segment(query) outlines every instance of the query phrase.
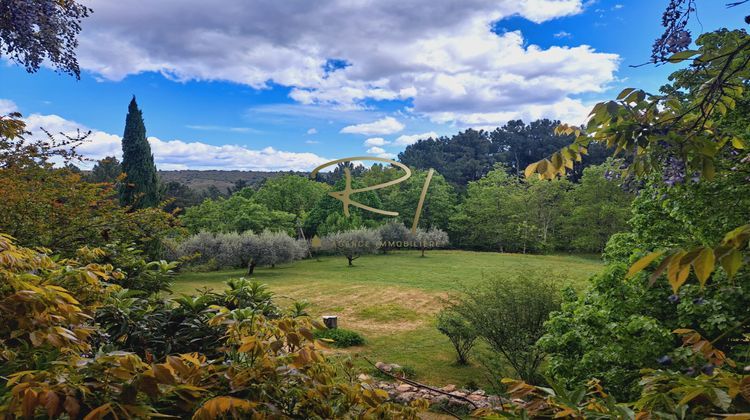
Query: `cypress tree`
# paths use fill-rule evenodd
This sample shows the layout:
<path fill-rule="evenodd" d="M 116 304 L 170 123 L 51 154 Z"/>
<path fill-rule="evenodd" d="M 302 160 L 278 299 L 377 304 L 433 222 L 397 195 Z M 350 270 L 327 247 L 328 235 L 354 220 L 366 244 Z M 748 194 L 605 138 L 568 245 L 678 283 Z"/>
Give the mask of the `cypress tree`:
<path fill-rule="evenodd" d="M 145 125 L 140 111 L 134 95 L 129 105 L 122 142 L 123 157 L 122 164 L 122 171 L 127 175 L 119 188 L 120 203 L 125 206 L 127 205 L 137 208 L 152 207 L 157 205 L 160 200 L 160 192 L 156 169 L 150 146 L 147 140 Z"/>

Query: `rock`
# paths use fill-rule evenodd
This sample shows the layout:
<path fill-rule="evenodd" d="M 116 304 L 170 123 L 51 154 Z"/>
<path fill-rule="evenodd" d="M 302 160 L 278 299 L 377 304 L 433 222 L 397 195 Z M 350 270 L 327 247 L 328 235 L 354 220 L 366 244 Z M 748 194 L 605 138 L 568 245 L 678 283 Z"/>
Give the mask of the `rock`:
<path fill-rule="evenodd" d="M 358 375 L 358 380 L 363 382 L 371 380 L 371 378 L 369 375 L 365 374 L 362 374 Z"/>
<path fill-rule="evenodd" d="M 477 390 L 471 393 L 474 395 L 478 395 L 482 396 L 486 395 L 485 391 L 481 390 Z"/>
<path fill-rule="evenodd" d="M 415 399 L 416 394 L 413 392 L 404 392 L 400 394 L 396 397 L 397 402 L 398 401 L 405 402 L 409 402 Z"/>
<path fill-rule="evenodd" d="M 407 384 L 402 384 L 398 386 L 397 385 L 396 390 L 399 392 L 409 392 L 414 390 L 416 389 L 412 386 Z"/>
<path fill-rule="evenodd" d="M 394 363 L 395 364 L 390 364 L 392 370 L 399 370 L 403 368 L 399 365 Z"/>
<path fill-rule="evenodd" d="M 430 399 L 433 404 L 437 404 L 445 402 L 448 398 L 447 396 L 440 394 L 433 396 Z"/>
<path fill-rule="evenodd" d="M 459 391 L 454 391 L 449 393 L 451 395 L 459 397 L 466 397 L 467 395 L 466 393 Z"/>
<path fill-rule="evenodd" d="M 376 362 L 375 365 L 376 368 L 382 370 L 389 372 L 390 372 L 391 368 L 390 365 L 387 364 L 382 362 Z"/>
<path fill-rule="evenodd" d="M 452 392 L 456 390 L 456 386 L 452 384 L 451 384 L 444 386 L 441 390 L 449 393 Z"/>
<path fill-rule="evenodd" d="M 485 398 L 484 396 L 476 394 L 471 394 L 466 397 L 470 400 L 475 402 L 484 400 Z"/>

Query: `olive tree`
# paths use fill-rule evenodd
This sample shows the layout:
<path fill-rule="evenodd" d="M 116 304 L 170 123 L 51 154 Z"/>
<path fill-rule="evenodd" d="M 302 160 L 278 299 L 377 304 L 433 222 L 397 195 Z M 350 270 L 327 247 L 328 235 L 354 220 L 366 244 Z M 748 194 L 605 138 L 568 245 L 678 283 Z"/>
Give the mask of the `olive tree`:
<path fill-rule="evenodd" d="M 349 266 L 353 266 L 353 261 L 362 255 L 375 253 L 381 247 L 381 240 L 379 232 L 371 229 L 361 228 L 359 229 L 343 232 L 333 233 L 323 238 L 322 243 L 323 250 L 341 255 L 347 258 Z"/>
<path fill-rule="evenodd" d="M 248 254 L 248 275 L 252 275 L 256 266 L 274 267 L 278 264 L 291 262 L 303 258 L 307 252 L 307 245 L 306 241 L 299 241 L 282 232 L 277 232 L 265 231 L 258 235 L 254 235 L 252 240 L 247 249 Z"/>
<path fill-rule="evenodd" d="M 421 251 L 421 256 L 425 258 L 425 250 L 439 248 L 447 246 L 449 243 L 449 239 L 448 235 L 445 231 L 435 228 L 431 228 L 427 230 L 418 229 L 416 233 L 416 245 Z"/>
<path fill-rule="evenodd" d="M 403 223 L 396 221 L 390 221 L 380 227 L 378 231 L 381 238 L 381 250 L 385 253 L 389 250 L 400 247 L 405 247 L 410 242 L 414 241 L 414 235 Z"/>

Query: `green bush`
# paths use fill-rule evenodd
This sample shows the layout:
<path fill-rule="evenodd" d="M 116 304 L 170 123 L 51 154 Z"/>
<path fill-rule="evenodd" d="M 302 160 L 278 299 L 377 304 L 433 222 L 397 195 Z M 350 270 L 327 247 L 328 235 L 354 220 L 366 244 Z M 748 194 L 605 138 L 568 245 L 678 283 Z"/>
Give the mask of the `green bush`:
<path fill-rule="evenodd" d="M 448 337 L 457 353 L 457 358 L 456 362 L 461 365 L 466 365 L 468 362 L 468 355 L 475 343 L 478 335 L 474 327 L 464 318 L 451 309 L 447 309 L 440 312 L 437 317 L 436 327 L 440 332 Z"/>
<path fill-rule="evenodd" d="M 364 345 L 365 341 L 364 339 L 358 332 L 340 328 L 335 329 L 319 329 L 314 332 L 314 336 L 316 339 L 329 340 L 334 340 L 328 343 L 333 347 L 342 348 Z"/>
<path fill-rule="evenodd" d="M 528 382 L 541 382 L 537 371 L 545 356 L 536 346 L 536 342 L 544 334 L 544 324 L 551 312 L 560 308 L 560 299 L 558 286 L 549 280 L 538 278 L 516 278 L 497 278 L 475 289 L 469 291 L 451 309 L 465 319 L 475 329 L 482 340 L 487 343 L 493 355 L 492 360 L 486 361 L 485 366 L 497 366 L 498 361 L 504 359 L 515 371 L 518 376 Z M 499 372 L 489 372 L 496 378 Z"/>

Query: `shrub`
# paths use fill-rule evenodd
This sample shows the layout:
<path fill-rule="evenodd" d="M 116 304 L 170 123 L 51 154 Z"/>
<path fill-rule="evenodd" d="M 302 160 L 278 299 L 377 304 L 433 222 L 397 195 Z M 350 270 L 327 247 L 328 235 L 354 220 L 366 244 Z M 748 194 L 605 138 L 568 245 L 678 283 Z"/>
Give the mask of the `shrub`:
<path fill-rule="evenodd" d="M 452 308 L 474 327 L 481 339 L 487 343 L 494 354 L 503 357 L 511 366 L 519 377 L 526 381 L 539 382 L 539 377 L 537 371 L 545 355 L 536 347 L 536 342 L 544 334 L 544 323 L 551 312 L 559 308 L 560 298 L 556 285 L 550 281 L 539 278 L 502 278 L 498 277 L 484 285 L 469 291 Z"/>
<path fill-rule="evenodd" d="M 449 238 L 447 233 L 437 228 L 431 228 L 428 230 L 419 229 L 416 234 L 416 240 L 418 248 L 421 250 L 421 256 L 424 257 L 426 249 L 431 249 L 444 247 L 449 244 Z"/>
<path fill-rule="evenodd" d="M 328 342 L 332 347 L 343 348 L 364 345 L 365 341 L 363 337 L 358 332 L 340 328 L 334 329 L 319 329 L 314 332 L 314 336 L 316 339 L 329 340 L 333 340 L 332 342 Z"/>
<path fill-rule="evenodd" d="M 344 232 L 334 233 L 323 238 L 322 243 L 323 250 L 336 253 L 347 258 L 349 266 L 353 266 L 353 261 L 362 255 L 375 253 L 379 248 L 381 239 L 378 231 L 363 228 Z"/>
<path fill-rule="evenodd" d="M 103 256 L 96 258 L 97 262 L 111 265 L 117 267 L 124 274 L 121 279 L 116 280 L 116 284 L 126 289 L 135 290 L 149 294 L 153 294 L 162 291 L 169 291 L 171 280 L 178 265 L 178 262 L 156 261 L 146 261 L 143 256 L 143 252 L 131 244 L 116 243 L 107 245 L 103 249 Z"/>
<path fill-rule="evenodd" d="M 123 275 L 111 266 L 89 262 L 102 255 L 101 249 L 81 249 L 77 259 L 55 259 L 36 249 L 17 247 L 11 238 L 0 234 L 0 343 L 0 411 L 6 418 L 141 418 L 164 417 L 204 419 L 221 418 L 353 418 L 369 412 L 373 418 L 417 419 L 417 410 L 426 408 L 425 402 L 414 402 L 408 407 L 388 402 L 388 397 L 364 387 L 348 367 L 335 365 L 315 347 L 312 322 L 306 317 L 269 320 L 263 313 L 273 302 L 262 286 L 237 281 L 226 293 L 161 300 L 130 295 L 110 283 Z M 222 302 L 234 303 L 237 307 L 221 306 Z"/>
<path fill-rule="evenodd" d="M 204 231 L 194 235 L 175 245 L 171 246 L 170 256 L 179 259 L 187 259 L 193 263 L 218 269 L 225 268 L 248 268 L 248 275 L 251 275 L 257 266 L 272 266 L 304 258 L 308 253 L 308 243 L 303 240 L 296 240 L 285 233 L 266 231 L 257 235 L 251 232 L 237 233 L 212 233 Z"/>
<path fill-rule="evenodd" d="M 414 236 L 410 230 L 400 222 L 396 221 L 389 221 L 378 229 L 379 234 L 381 238 L 383 252 L 385 253 L 389 250 L 396 248 L 400 243 L 403 246 L 407 243 L 414 241 Z"/>
<path fill-rule="evenodd" d="M 442 311 L 438 314 L 436 326 L 439 331 L 448 337 L 457 353 L 457 363 L 463 365 L 468 364 L 468 355 L 475 343 L 477 338 L 477 333 L 473 326 L 462 317 L 450 308 Z"/>

